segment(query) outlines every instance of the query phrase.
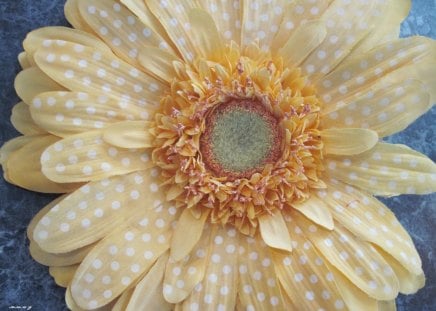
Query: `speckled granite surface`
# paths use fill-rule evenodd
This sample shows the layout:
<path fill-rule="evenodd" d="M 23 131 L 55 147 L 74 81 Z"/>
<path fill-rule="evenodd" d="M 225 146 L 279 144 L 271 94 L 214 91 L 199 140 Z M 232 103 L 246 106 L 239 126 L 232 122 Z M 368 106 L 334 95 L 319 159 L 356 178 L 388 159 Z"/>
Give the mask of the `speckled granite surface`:
<path fill-rule="evenodd" d="M 40 208 L 50 201 L 53 197 L 26 191 L 6 183 L 0 177 L 0 310 L 13 310 L 9 307 L 32 307 L 32 310 L 66 310 L 63 296 L 64 290 L 56 286 L 49 275 L 48 270 L 31 259 L 27 249 L 28 243 L 25 235 L 27 224 Z M 0 145 L 17 134 L 9 121 L 12 106 L 18 102 L 13 86 L 13 80 L 19 69 L 16 57 L 21 50 L 21 42 L 30 30 L 46 25 L 67 25 L 63 15 L 63 0 L 0 0 Z M 427 286 L 413 296 L 400 296 L 397 302 L 399 311 L 436 311 L 436 245 L 434 237 L 436 230 L 436 194 L 426 196 L 403 196 L 383 200 L 395 213 L 401 222 L 412 235 L 422 259 L 427 278 Z M 392 142 L 407 144 L 411 147 L 424 153 L 436 161 L 435 139 L 436 135 L 436 109 L 434 108 L 405 131 L 388 139 Z M 412 12 L 403 25 L 402 36 L 419 34 L 436 38 L 436 0 L 413 0 Z"/>

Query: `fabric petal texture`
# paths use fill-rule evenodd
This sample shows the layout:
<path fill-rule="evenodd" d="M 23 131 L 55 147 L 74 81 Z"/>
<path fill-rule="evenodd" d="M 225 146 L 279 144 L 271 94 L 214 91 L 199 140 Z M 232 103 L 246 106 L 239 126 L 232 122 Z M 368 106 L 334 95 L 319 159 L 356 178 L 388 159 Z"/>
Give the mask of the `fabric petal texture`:
<path fill-rule="evenodd" d="M 375 197 L 408 194 L 428 194 L 436 191 L 436 166 L 430 158 L 404 145 L 386 143 L 383 138 L 403 130 L 433 107 L 435 101 L 436 43 L 425 37 L 398 38 L 399 27 L 410 8 L 410 0 L 326 1 L 243 0 L 237 1 L 194 0 L 184 1 L 100 0 L 66 0 L 65 15 L 73 28 L 53 26 L 31 31 L 23 42 L 24 51 L 18 56 L 22 69 L 15 79 L 15 88 L 21 100 L 12 110 L 11 123 L 22 135 L 1 146 L 0 161 L 6 181 L 35 192 L 63 194 L 40 210 L 28 227 L 29 252 L 36 261 L 46 266 L 57 285 L 66 288 L 65 303 L 70 310 L 394 310 L 397 294 L 413 294 L 426 284 L 421 260 L 412 239 L 391 210 Z"/>

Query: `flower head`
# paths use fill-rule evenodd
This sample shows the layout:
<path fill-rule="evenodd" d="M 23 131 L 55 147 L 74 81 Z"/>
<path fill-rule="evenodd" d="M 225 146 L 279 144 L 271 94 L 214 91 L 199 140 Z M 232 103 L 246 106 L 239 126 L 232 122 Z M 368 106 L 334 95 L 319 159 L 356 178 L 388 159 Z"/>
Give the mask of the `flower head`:
<path fill-rule="evenodd" d="M 384 143 L 379 139 L 404 129 L 433 105 L 435 41 L 419 37 L 397 39 L 399 24 L 408 11 L 409 1 L 282 1 L 163 1 L 67 0 L 65 14 L 75 29 L 48 26 L 28 34 L 20 59 L 24 70 L 17 76 L 16 91 L 23 101 L 14 108 L 15 127 L 24 134 L 1 147 L 1 161 L 7 180 L 25 188 L 42 192 L 67 193 L 41 210 L 29 226 L 30 251 L 36 260 L 49 266 L 56 281 L 67 288 L 66 301 L 71 309 L 96 309 L 104 306 L 132 310 L 144 309 L 221 310 L 296 310 L 375 309 L 390 305 L 399 293 L 413 293 L 425 284 L 421 262 L 410 237 L 390 211 L 372 195 L 425 194 L 436 190 L 436 167 L 430 159 L 404 146 Z"/>

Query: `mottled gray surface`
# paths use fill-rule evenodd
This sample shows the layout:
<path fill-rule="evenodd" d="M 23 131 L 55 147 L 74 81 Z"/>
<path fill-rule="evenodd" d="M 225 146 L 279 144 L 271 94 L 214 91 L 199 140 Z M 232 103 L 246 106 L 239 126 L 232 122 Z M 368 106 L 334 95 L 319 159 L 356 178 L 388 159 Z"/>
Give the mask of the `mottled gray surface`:
<path fill-rule="evenodd" d="M 51 196 L 29 192 L 13 186 L 0 179 L 0 310 L 6 310 L 13 306 L 33 306 L 32 310 L 66 310 L 63 295 L 65 291 L 55 285 L 48 273 L 48 269 L 38 264 L 31 259 L 27 249 L 28 243 L 25 236 L 27 224 L 40 208 L 51 200 Z M 16 57 L 21 50 L 21 43 L 28 31 L 44 25 L 67 25 L 63 15 L 63 0 L 0 0 L 0 145 L 17 134 L 9 121 L 12 106 L 18 102 L 13 86 L 13 80 L 19 69 Z M 383 200 L 395 213 L 401 222 L 411 234 L 421 256 L 427 277 L 427 286 L 415 295 L 399 297 L 397 302 L 399 311 L 431 311 L 436 310 L 436 273 L 435 242 L 436 194 L 426 196 L 403 196 Z M 422 117 L 405 131 L 391 138 L 391 142 L 404 143 L 436 160 L 436 149 L 434 145 L 435 131 L 436 109 L 432 109 L 428 114 Z M 413 11 L 403 25 L 402 36 L 420 34 L 436 38 L 436 0 L 413 0 Z"/>

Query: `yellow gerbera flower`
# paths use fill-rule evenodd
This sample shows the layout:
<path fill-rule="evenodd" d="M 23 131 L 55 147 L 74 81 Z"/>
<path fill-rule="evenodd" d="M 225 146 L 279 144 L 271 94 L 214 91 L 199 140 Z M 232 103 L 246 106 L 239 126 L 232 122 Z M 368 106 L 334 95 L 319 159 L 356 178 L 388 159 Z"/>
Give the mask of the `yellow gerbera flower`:
<path fill-rule="evenodd" d="M 68 0 L 64 12 L 74 28 L 48 27 L 31 32 L 24 41 L 24 52 L 19 56 L 23 71 L 16 78 L 16 89 L 23 102 L 15 106 L 13 113 L 14 126 L 24 134 L 1 147 L 1 161 L 7 181 L 34 191 L 66 194 L 42 209 L 29 226 L 30 251 L 34 259 L 48 266 L 57 283 L 66 288 L 66 302 L 71 309 L 158 310 L 392 310 L 398 293 L 414 293 L 425 284 L 421 263 L 412 241 L 390 210 L 372 195 L 390 196 L 406 193 L 426 194 L 436 190 L 436 167 L 431 160 L 405 146 L 382 143 L 380 139 L 403 129 L 429 109 L 435 100 L 436 42 L 420 36 L 397 40 L 400 23 L 409 10 L 410 1 L 384 0 L 215 1 Z"/>

